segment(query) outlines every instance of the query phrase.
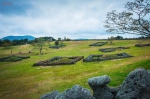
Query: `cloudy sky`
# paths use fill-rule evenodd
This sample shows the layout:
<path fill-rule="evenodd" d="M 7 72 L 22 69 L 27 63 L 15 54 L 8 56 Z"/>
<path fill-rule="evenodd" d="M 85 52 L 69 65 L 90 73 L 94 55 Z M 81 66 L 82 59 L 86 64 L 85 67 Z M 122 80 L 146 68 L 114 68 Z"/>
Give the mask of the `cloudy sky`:
<path fill-rule="evenodd" d="M 106 28 L 103 27 L 103 22 L 105 21 L 107 12 L 114 10 L 121 11 L 125 10 L 124 7 L 125 3 L 129 0 L 7 0 L 9 1 L 4 0 L 0 0 L 0 38 L 10 35 L 31 35 L 35 37 L 46 36 L 51 36 L 55 38 L 61 37 L 62 38 L 67 37 L 72 39 L 81 38 L 97 39 L 98 38 L 107 38 L 112 35 L 113 36 L 117 36 L 117 35 L 106 33 Z M 121 35 L 121 36 L 126 37 L 136 37 L 136 35 L 126 34 L 125 35 Z"/>

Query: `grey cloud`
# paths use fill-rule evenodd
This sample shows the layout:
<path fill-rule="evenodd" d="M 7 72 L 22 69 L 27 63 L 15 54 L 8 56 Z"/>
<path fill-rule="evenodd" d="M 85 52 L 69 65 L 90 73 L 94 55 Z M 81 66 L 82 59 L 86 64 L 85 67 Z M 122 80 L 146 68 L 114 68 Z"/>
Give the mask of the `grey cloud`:
<path fill-rule="evenodd" d="M 125 4 L 126 0 L 122 1 L 118 0 L 71 0 L 60 0 L 44 0 L 42 1 L 34 1 L 37 3 L 32 5 L 32 8 L 28 9 L 22 14 L 18 15 L 19 14 L 9 15 L 7 16 L 1 13 L 0 16 L 0 20 L 4 20 L 0 23 L 0 29 L 1 33 L 0 34 L 0 38 L 7 35 L 11 35 L 12 33 L 15 35 L 21 35 L 26 33 L 35 36 L 52 36 L 57 38 L 67 36 L 71 38 L 79 38 L 80 34 L 83 34 L 80 36 L 86 36 L 83 38 L 89 38 L 106 37 L 108 33 L 105 32 L 105 28 L 103 26 L 103 21 L 105 20 L 106 14 L 107 12 L 112 10 L 115 9 L 123 10 L 123 4 Z"/>

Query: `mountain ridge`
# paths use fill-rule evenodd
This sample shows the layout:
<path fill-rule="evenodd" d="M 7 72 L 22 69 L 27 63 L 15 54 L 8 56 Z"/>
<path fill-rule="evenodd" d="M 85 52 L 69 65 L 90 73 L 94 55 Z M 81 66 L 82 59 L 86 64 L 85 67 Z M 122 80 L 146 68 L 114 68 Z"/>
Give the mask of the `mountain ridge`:
<path fill-rule="evenodd" d="M 12 41 L 13 40 L 19 40 L 23 39 L 34 40 L 36 38 L 30 35 L 19 36 L 15 36 L 9 35 L 11 36 L 7 36 L 0 39 L 3 40 L 7 39 Z"/>

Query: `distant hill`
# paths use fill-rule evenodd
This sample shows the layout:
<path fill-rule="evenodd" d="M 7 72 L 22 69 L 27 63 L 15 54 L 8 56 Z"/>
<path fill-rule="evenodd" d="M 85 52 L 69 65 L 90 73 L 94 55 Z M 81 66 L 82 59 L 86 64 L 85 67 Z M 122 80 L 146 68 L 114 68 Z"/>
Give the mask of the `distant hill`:
<path fill-rule="evenodd" d="M 35 37 L 28 35 L 24 35 L 26 36 L 7 36 L 2 38 L 2 40 L 8 39 L 12 41 L 13 40 L 19 40 L 23 39 L 34 40 L 35 38 Z"/>
<path fill-rule="evenodd" d="M 85 38 L 79 38 L 75 39 L 72 39 L 78 41 L 79 40 L 80 41 L 85 40 L 89 40 Z"/>

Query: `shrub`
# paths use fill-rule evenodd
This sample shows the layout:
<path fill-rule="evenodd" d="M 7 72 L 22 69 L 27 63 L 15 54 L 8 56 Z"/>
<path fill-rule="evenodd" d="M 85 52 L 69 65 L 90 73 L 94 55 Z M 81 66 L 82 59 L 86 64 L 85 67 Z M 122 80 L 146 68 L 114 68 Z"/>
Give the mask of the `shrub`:
<path fill-rule="evenodd" d="M 59 41 L 56 40 L 55 43 L 56 46 L 59 45 Z"/>

